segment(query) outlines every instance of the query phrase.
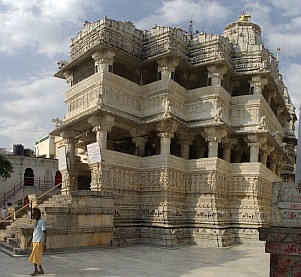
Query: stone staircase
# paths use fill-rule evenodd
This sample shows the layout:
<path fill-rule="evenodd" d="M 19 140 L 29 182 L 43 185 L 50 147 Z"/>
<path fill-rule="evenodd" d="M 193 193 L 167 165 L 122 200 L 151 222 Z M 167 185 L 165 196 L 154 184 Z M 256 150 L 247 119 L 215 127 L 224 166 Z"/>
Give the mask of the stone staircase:
<path fill-rule="evenodd" d="M 21 228 L 26 228 L 33 229 L 34 221 L 30 217 L 30 212 L 27 212 L 21 217 L 17 219 L 9 225 L 5 229 L 0 231 L 0 247 L 5 250 L 10 252 L 11 254 L 15 254 L 20 255 L 28 253 L 27 247 L 22 246 L 19 240 L 17 235 L 20 231 Z M 67 207 L 71 205 L 72 200 L 70 196 L 54 195 L 52 197 L 40 204 L 38 206 L 42 213 L 42 217 L 46 222 L 47 227 L 47 216 L 45 212 L 46 207 Z"/>
<path fill-rule="evenodd" d="M 113 196 L 100 192 L 82 191 L 72 192 L 72 195 L 54 195 L 50 198 L 42 203 L 39 207 L 42 213 L 42 218 L 46 221 L 47 235 L 47 249 L 52 250 L 73 248 L 73 249 L 97 246 L 97 245 L 108 246 L 112 244 L 113 236 L 113 229 L 114 203 Z M 0 231 L 0 244 L 2 248 L 12 252 L 10 254 L 27 254 L 29 251 L 27 245 L 33 231 L 34 220 L 30 220 L 30 212 L 14 222 L 4 230 Z"/>
<path fill-rule="evenodd" d="M 34 222 L 35 221 L 30 219 L 30 214 L 26 214 L 22 216 L 24 217 L 19 218 L 15 221 L 10 224 L 10 225 L 6 226 L 6 229 L 0 231 L 0 246 L 5 249 L 11 252 L 11 254 L 26 254 L 27 252 L 22 249 L 16 236 L 17 233 L 19 228 L 24 227 L 32 228 Z"/>

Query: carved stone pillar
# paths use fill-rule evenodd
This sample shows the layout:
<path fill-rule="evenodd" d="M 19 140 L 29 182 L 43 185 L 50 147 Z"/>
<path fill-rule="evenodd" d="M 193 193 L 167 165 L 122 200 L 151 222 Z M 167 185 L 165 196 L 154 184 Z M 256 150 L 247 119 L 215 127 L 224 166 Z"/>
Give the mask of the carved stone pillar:
<path fill-rule="evenodd" d="M 179 135 L 181 150 L 181 156 L 182 158 L 187 160 L 189 159 L 189 155 L 190 145 L 191 145 L 194 138 L 194 134 L 190 133 L 186 134 L 181 134 Z"/>
<path fill-rule="evenodd" d="M 114 125 L 114 117 L 107 115 L 106 115 L 102 117 L 92 116 L 88 119 L 88 121 L 93 127 L 92 131 L 96 133 L 96 141 L 99 142 L 100 148 L 100 150 L 106 149 L 107 141 L 107 134 L 111 129 Z"/>
<path fill-rule="evenodd" d="M 172 121 L 168 120 L 165 120 L 161 122 L 159 127 L 158 128 L 158 132 L 157 136 L 160 137 L 161 155 L 165 155 L 170 154 L 170 148 L 171 140 L 174 136 L 174 132 L 175 133 L 178 126 L 178 124 Z"/>
<path fill-rule="evenodd" d="M 248 145 L 250 148 L 250 162 L 258 162 L 258 158 L 259 154 L 260 143 L 259 143 L 251 142 L 253 143 L 248 143 Z"/>
<path fill-rule="evenodd" d="M 161 138 L 160 142 L 161 146 L 161 155 L 165 155 L 170 154 L 170 148 L 171 140 L 174 136 L 174 134 L 172 133 L 166 132 L 162 132 L 164 133 L 160 133 L 156 134 Z"/>
<path fill-rule="evenodd" d="M 228 162 L 230 162 L 231 158 L 231 152 L 234 145 L 237 144 L 238 140 L 235 138 L 231 138 L 227 137 L 223 139 L 223 159 Z"/>
<path fill-rule="evenodd" d="M 148 140 L 147 138 L 143 137 L 134 137 L 133 139 L 132 137 L 132 142 L 134 142 L 136 146 L 137 148 L 138 146 L 138 156 L 142 157 L 144 156 L 145 148 L 145 144 Z"/>
<path fill-rule="evenodd" d="M 62 189 L 61 191 L 62 195 L 70 195 L 72 191 L 73 191 L 77 190 L 78 186 L 77 179 L 77 174 L 75 168 L 75 145 L 76 141 L 73 136 L 74 135 L 70 132 L 65 132 L 61 133 L 61 135 L 63 137 L 64 145 L 65 143 L 66 155 L 67 169 L 61 170 L 62 176 Z"/>
<path fill-rule="evenodd" d="M 221 139 L 227 135 L 227 131 L 221 127 L 213 126 L 208 126 L 210 127 L 205 127 L 203 132 L 201 133 L 208 143 L 208 157 L 218 157 L 218 146 L 221 141 Z"/>
<path fill-rule="evenodd" d="M 227 68 L 224 66 L 215 65 L 211 65 L 207 67 L 208 73 L 208 78 L 211 78 L 211 85 L 214 86 L 221 86 L 222 84 L 223 77 L 226 73 L 227 72 Z"/>
<path fill-rule="evenodd" d="M 173 76 L 172 76 L 175 72 L 175 70 L 178 65 L 178 61 L 175 59 L 166 59 L 164 58 L 157 61 L 158 65 L 158 72 L 161 72 L 161 75 L 162 79 L 172 79 Z"/>
<path fill-rule="evenodd" d="M 248 136 L 245 140 L 247 144 L 250 148 L 250 162 L 258 162 L 259 156 L 259 151 L 261 146 L 265 143 L 266 143 L 267 139 L 266 137 L 260 136 L 256 134 L 250 134 L 252 135 L 248 135 Z"/>
<path fill-rule="evenodd" d="M 91 57 L 94 59 L 95 63 L 95 68 L 96 72 L 102 72 L 100 71 L 107 72 L 111 71 L 110 68 L 111 66 L 113 69 L 113 65 L 115 53 L 113 51 L 109 50 L 99 50 L 92 53 Z"/>
<path fill-rule="evenodd" d="M 269 145 L 265 145 L 261 151 L 260 154 L 261 157 L 260 162 L 264 165 L 266 166 L 267 162 L 267 158 L 270 152 L 272 152 L 274 150 L 274 146 Z"/>
<path fill-rule="evenodd" d="M 91 191 L 101 191 L 102 185 L 102 166 L 100 162 L 96 162 L 98 163 L 89 164 L 89 167 L 91 171 L 91 181 L 90 185 Z"/>
<path fill-rule="evenodd" d="M 262 94 L 262 92 L 264 88 L 264 86 L 268 84 L 268 79 L 266 78 L 262 78 L 261 76 L 257 75 L 256 76 L 252 76 L 252 80 L 250 81 L 249 82 L 251 87 L 253 87 L 253 90 L 254 94 Z"/>

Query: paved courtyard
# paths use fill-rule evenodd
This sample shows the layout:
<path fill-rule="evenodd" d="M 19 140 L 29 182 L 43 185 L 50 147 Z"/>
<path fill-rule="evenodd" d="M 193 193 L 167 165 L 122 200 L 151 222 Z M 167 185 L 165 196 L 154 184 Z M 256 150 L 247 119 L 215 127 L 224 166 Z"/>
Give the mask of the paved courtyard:
<path fill-rule="evenodd" d="M 264 244 L 260 242 L 253 245 L 243 245 L 227 248 L 202 248 L 198 246 L 192 246 L 173 249 L 168 249 L 145 246 L 137 246 L 122 248 L 99 249 L 79 252 L 49 253 L 44 255 L 43 262 L 45 274 L 40 276 L 71 277 L 94 277 L 98 276 L 103 277 L 146 277 L 150 276 L 155 277 L 201 277 L 199 276 L 231 277 L 256 276 L 269 277 L 269 254 L 264 253 Z M 12 257 L 0 251 L 0 277 L 8 277 L 12 276 L 19 277 L 28 276 L 33 271 L 33 267 L 28 261 L 28 257 Z"/>

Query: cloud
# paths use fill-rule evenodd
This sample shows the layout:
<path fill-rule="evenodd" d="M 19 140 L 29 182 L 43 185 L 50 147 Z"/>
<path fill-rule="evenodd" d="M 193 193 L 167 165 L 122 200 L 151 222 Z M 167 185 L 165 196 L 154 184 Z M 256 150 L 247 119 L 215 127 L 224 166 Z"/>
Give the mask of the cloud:
<path fill-rule="evenodd" d="M 1 102 L 0 119 L 0 128 L 1 130 L 0 141 L 6 141 L 6 144 L 0 147 L 10 147 L 11 145 L 21 143 L 33 148 L 34 141 L 39 139 L 50 132 L 50 130 L 55 129 L 51 119 L 55 117 L 63 117 L 65 113 L 64 96 L 64 92 L 66 89 L 66 85 L 63 80 L 55 79 L 49 72 L 48 77 L 42 76 L 24 80 L 8 81 L 0 88 Z"/>
<path fill-rule="evenodd" d="M 301 64 L 293 63 L 285 63 L 281 68 L 281 73 L 283 74 L 285 81 L 285 83 L 288 88 L 292 101 L 295 106 L 299 108 L 301 102 L 300 85 L 301 68 Z"/>
<path fill-rule="evenodd" d="M 188 30 L 189 22 L 192 19 L 195 23 L 199 25 L 203 24 L 219 26 L 224 23 L 229 16 L 232 12 L 229 7 L 224 6 L 216 1 L 210 1 L 210 2 L 203 0 L 195 1 L 173 0 L 174 1 L 168 0 L 162 2 L 162 5 L 155 11 L 150 15 L 141 19 L 135 23 L 136 27 L 142 29 L 148 29 L 152 28 L 155 24 L 163 26 L 168 26 L 172 25 L 174 26 L 180 23 L 187 22 L 187 26 L 182 26 L 183 28 Z"/>
<path fill-rule="evenodd" d="M 16 51 L 20 51 L 25 47 L 35 48 L 38 53 L 51 56 L 58 53 L 60 54 L 68 52 L 68 45 L 67 38 L 74 34 L 72 29 L 76 28 L 79 29 L 91 9 L 101 11 L 101 6 L 98 0 L 85 1 L 77 0 L 30 0 L 32 1 L 24 0 L 13 1 L 7 0 L 0 0 L 0 22 L 2 23 L 0 37 L 0 52 L 4 52 L 13 55 Z"/>
<path fill-rule="evenodd" d="M 301 11 L 301 4 L 300 0 L 288 0 L 290 1 L 284 0 L 276 0 L 278 1 L 272 0 L 267 0 L 274 8 L 282 10 L 281 11 L 283 16 L 287 16 L 287 17 L 300 15 Z"/>

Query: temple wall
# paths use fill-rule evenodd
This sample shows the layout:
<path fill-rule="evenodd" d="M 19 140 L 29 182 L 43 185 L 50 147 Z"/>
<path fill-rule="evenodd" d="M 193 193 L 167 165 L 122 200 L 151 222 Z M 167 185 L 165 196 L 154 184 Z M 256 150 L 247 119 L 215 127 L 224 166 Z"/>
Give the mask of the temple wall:
<path fill-rule="evenodd" d="M 105 150 L 105 160 L 103 169 L 104 175 L 102 190 L 115 194 L 115 205 L 114 224 L 115 228 L 114 239 L 114 244 L 148 243 L 169 246 L 175 245 L 181 241 L 187 243 L 195 242 L 200 244 L 226 246 L 231 244 L 258 240 L 258 227 L 266 225 L 270 222 L 270 207 L 272 182 L 279 178 L 259 163 L 230 164 L 218 158 L 211 158 L 192 160 L 187 161 L 171 155 L 164 157 L 160 155 L 142 158 L 121 153 L 116 154 L 112 151 Z M 164 163 L 168 160 L 168 166 Z M 139 170 L 138 164 L 142 165 Z M 127 233 L 125 237 L 121 234 Z M 137 230 L 141 226 L 140 232 Z"/>

